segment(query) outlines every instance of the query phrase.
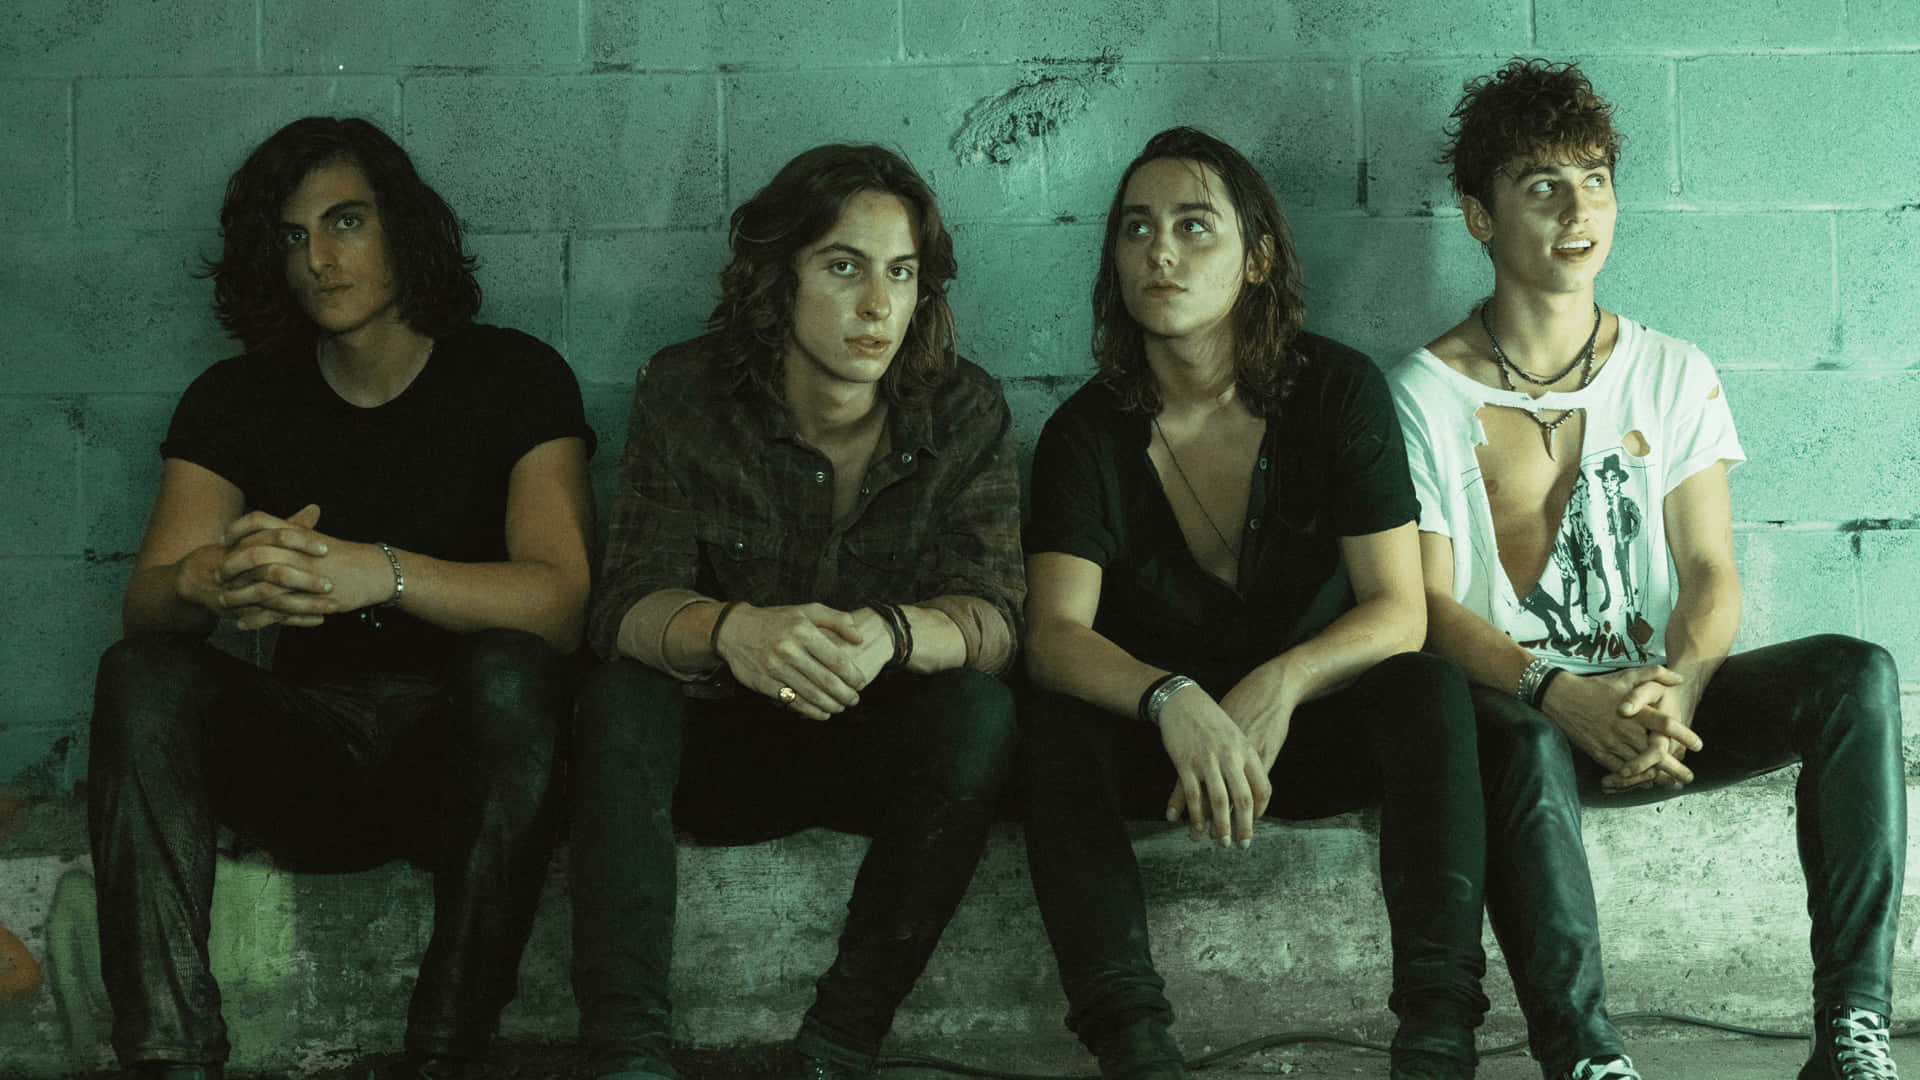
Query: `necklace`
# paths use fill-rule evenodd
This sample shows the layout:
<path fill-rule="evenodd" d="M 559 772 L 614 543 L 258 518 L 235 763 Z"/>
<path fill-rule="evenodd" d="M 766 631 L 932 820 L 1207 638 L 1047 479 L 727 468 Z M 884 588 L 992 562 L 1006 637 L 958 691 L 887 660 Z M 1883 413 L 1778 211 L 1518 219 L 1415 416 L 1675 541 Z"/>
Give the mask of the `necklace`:
<path fill-rule="evenodd" d="M 1154 428 L 1167 450 L 1168 456 L 1183 484 L 1212 531 L 1226 549 L 1237 560 L 1240 555 L 1239 549 L 1230 542 L 1211 516 L 1181 465 L 1156 416 L 1151 421 Z"/>
<path fill-rule="evenodd" d="M 1602 316 L 1596 303 L 1594 310 L 1594 323 L 1588 339 L 1574 359 L 1558 373 L 1550 376 L 1537 376 L 1522 369 L 1507 357 L 1492 329 L 1487 303 L 1480 307 L 1480 321 L 1489 339 L 1505 390 L 1517 391 L 1511 375 L 1517 375 L 1523 380 L 1537 386 L 1550 387 L 1561 380 L 1577 366 L 1582 367 L 1581 381 L 1576 389 L 1583 389 L 1590 385 L 1594 377 L 1593 366 L 1595 346 Z M 1540 429 L 1545 450 L 1550 460 L 1553 456 L 1553 435 L 1556 430 L 1581 409 L 1565 409 L 1552 422 L 1542 420 L 1536 411 L 1522 410 Z"/>

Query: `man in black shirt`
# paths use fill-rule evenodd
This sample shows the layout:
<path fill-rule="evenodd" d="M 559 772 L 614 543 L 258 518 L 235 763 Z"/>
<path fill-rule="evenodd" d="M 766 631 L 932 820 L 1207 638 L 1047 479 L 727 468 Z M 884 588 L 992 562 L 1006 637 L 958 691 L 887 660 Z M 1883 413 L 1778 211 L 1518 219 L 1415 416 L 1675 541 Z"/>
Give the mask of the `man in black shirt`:
<path fill-rule="evenodd" d="M 481 297 L 453 215 L 393 141 L 366 121 L 304 118 L 263 142 L 233 177 L 222 212 L 223 254 L 212 268 L 221 320 L 247 353 L 209 368 L 184 394 L 163 446 L 163 479 L 124 600 L 125 638 L 104 655 L 98 678 L 88 788 L 105 984 L 114 1010 L 113 1046 L 134 1077 L 219 1078 L 229 1049 L 207 953 L 216 823 L 227 822 L 292 866 L 350 870 L 410 856 L 434 870 L 435 925 L 409 1010 L 407 1076 L 452 1077 L 485 1049 L 514 982 L 551 848 L 555 811 L 549 791 L 566 704 L 561 657 L 579 642 L 589 581 L 585 543 L 593 509 L 584 466 L 591 442 L 573 375 L 555 352 L 523 334 L 472 324 Z M 238 661 L 200 640 L 221 619 L 248 630 L 280 626 L 275 673 Z"/>
<path fill-rule="evenodd" d="M 1169 1007 L 1149 952 L 1142 888 L 1123 818 L 1187 818 L 1194 839 L 1248 848 L 1257 817 L 1314 818 L 1381 803 L 1381 880 L 1393 932 L 1394 974 L 1389 1006 L 1401 1017 L 1390 1064 L 1394 1080 L 1445 1080 L 1473 1075 L 1473 1031 L 1488 1005 L 1479 985 L 1484 830 L 1469 700 L 1458 670 L 1417 650 L 1425 629 L 1412 491 L 1392 404 L 1381 375 L 1362 354 L 1302 330 L 1299 271 L 1282 215 L 1264 181 L 1239 152 L 1204 133 L 1180 127 L 1155 136 L 1122 176 L 1109 215 L 1094 299 L 1098 374 L 1051 417 L 1036 448 L 1028 552 L 1028 669 L 1044 693 L 1031 712 L 1023 788 L 1033 883 L 1070 1005 L 1068 1024 L 1099 1059 L 1103 1076 L 1141 1080 L 1182 1075 Z"/>

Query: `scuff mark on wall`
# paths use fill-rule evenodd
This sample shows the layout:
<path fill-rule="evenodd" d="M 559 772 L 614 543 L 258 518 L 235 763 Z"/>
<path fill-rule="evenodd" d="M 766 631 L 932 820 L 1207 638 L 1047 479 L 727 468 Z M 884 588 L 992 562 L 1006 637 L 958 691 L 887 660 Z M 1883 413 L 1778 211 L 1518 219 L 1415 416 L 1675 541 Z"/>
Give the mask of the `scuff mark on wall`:
<path fill-rule="evenodd" d="M 1098 88 L 1116 86 L 1120 54 L 1109 50 L 1089 59 L 1043 58 L 1034 62 L 1026 79 L 1002 94 L 979 101 L 970 109 L 949 144 L 962 164 L 989 163 L 1002 166 L 1013 161 L 1025 143 L 1058 130 L 1062 123 L 1088 109 Z"/>

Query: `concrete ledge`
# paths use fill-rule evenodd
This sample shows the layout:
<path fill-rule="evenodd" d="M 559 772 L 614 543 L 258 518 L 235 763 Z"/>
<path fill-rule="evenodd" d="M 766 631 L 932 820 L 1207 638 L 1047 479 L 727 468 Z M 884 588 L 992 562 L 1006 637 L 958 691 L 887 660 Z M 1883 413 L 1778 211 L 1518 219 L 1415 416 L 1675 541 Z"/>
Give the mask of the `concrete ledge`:
<path fill-rule="evenodd" d="M 1377 820 L 1365 813 L 1305 824 L 1262 823 L 1247 855 L 1188 844 L 1183 831 L 1142 827 L 1135 842 L 1149 886 L 1155 953 L 1181 1017 L 1179 1032 L 1191 1053 L 1282 1029 L 1309 1027 L 1387 1038 L 1388 933 L 1376 880 Z M 1790 774 L 1646 808 L 1590 810 L 1584 818 L 1605 933 L 1613 1010 L 1668 1009 L 1728 1020 L 1797 1027 L 1808 1012 L 1807 916 L 1794 846 Z M 426 874 L 400 864 L 353 876 L 294 875 L 251 858 L 222 861 L 216 892 L 212 950 L 239 1067 L 306 1072 L 398 1045 L 408 993 L 429 931 L 430 893 Z M 681 848 L 682 903 L 676 933 L 677 1037 L 691 1046 L 772 1043 L 789 1037 L 831 955 L 865 840 L 816 830 L 752 848 Z M 899 1015 L 892 1046 L 937 1052 L 963 1044 L 1016 1042 L 1037 1052 L 1073 1052 L 1053 963 L 1031 896 L 1019 830 L 1000 826 L 966 899 L 925 975 Z M 71 851 L 26 853 L 17 838 L 0 846 L 0 923 L 18 935 L 42 969 L 38 987 L 0 1005 L 0 1075 L 46 1077 L 108 1062 L 88 859 Z M 564 851 L 557 860 L 502 1033 L 510 1039 L 568 1041 L 576 1024 L 567 975 L 570 935 Z M 1489 1041 L 1523 1035 L 1503 964 L 1489 934 Z M 40 839 L 72 837 L 77 804 L 46 805 L 29 831 Z M 1902 933 L 1895 986 L 1902 1002 L 1914 993 L 1920 948 L 1911 929 Z"/>

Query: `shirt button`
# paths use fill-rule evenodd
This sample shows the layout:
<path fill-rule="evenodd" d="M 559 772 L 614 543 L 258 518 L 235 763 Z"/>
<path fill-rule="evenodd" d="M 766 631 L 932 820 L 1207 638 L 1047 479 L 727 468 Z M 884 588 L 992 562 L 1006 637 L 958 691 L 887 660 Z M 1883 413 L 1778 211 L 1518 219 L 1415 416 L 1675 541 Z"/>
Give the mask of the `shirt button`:
<path fill-rule="evenodd" d="M 827 474 L 823 471 L 817 471 L 814 475 L 814 479 L 816 483 L 825 483 L 827 479 Z"/>
<path fill-rule="evenodd" d="M 1258 470 L 1266 470 L 1268 467 L 1268 457 L 1263 456 L 1258 459 L 1257 466 Z"/>
<path fill-rule="evenodd" d="M 744 551 L 745 547 L 744 541 L 735 538 L 731 545 L 733 551 L 738 552 Z"/>
<path fill-rule="evenodd" d="M 1249 520 L 1248 525 L 1248 529 L 1257 532 L 1261 526 L 1261 522 L 1259 518 L 1256 517 Z"/>
<path fill-rule="evenodd" d="M 911 464 L 913 459 L 913 455 L 911 451 L 903 451 L 900 455 L 900 462 L 903 464 Z"/>

